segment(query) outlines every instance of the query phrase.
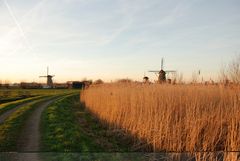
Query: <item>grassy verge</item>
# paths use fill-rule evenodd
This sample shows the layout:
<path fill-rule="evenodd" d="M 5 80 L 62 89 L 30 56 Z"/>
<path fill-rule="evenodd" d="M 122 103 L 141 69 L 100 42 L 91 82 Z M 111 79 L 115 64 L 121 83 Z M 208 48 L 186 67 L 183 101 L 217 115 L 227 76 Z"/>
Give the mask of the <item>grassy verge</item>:
<path fill-rule="evenodd" d="M 20 100 L 19 100 L 12 102 L 5 103 L 0 105 L 0 115 L 8 110 L 9 110 L 16 107 L 17 106 L 21 104 L 22 104 L 32 101 L 45 97 L 43 96 L 38 96 L 34 97 L 28 98 Z"/>
<path fill-rule="evenodd" d="M 36 97 L 34 96 L 21 96 L 17 97 L 9 98 L 4 98 L 0 100 L 0 104 L 12 102 L 25 99 L 27 98 Z"/>
<path fill-rule="evenodd" d="M 44 95 L 51 95 L 64 94 L 62 93 L 66 94 L 74 92 L 79 92 L 79 90 L 77 89 L 0 89 L 0 104 L 1 102 L 2 101 L 10 99 L 9 100 L 16 98 L 23 97 L 30 97 Z"/>
<path fill-rule="evenodd" d="M 0 150 L 1 152 L 5 151 L 9 152 L 10 151 L 16 151 L 17 149 L 16 145 L 19 132 L 20 132 L 25 120 L 34 108 L 35 107 L 43 101 L 44 101 L 48 98 L 44 98 L 42 99 L 36 100 L 20 108 L 9 117 L 5 122 L 0 125 Z"/>
<path fill-rule="evenodd" d="M 101 149 L 93 143 L 90 137 L 86 136 L 82 132 L 80 128 L 75 114 L 73 109 L 76 102 L 79 102 L 79 94 L 75 94 L 73 95 L 64 97 L 55 102 L 44 111 L 42 115 L 41 129 L 42 133 L 42 141 L 41 150 L 49 152 L 82 152 L 95 151 Z"/>

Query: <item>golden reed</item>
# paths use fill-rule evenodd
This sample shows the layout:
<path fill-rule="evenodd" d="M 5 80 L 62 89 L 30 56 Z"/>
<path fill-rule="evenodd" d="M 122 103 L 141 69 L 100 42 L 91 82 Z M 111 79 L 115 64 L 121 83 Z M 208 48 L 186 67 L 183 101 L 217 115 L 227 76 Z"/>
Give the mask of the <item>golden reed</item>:
<path fill-rule="evenodd" d="M 239 88 L 221 88 L 217 86 L 189 85 L 168 85 L 152 84 L 148 85 L 129 83 L 112 83 L 93 86 L 81 92 L 81 99 L 86 105 L 89 110 L 96 115 L 99 119 L 112 125 L 116 128 L 129 132 L 138 140 L 143 140 L 148 143 L 152 147 L 147 146 L 145 147 L 139 143 L 139 145 L 147 151 L 152 151 L 156 152 L 165 151 L 183 152 L 210 151 L 240 151 L 240 92 Z"/>

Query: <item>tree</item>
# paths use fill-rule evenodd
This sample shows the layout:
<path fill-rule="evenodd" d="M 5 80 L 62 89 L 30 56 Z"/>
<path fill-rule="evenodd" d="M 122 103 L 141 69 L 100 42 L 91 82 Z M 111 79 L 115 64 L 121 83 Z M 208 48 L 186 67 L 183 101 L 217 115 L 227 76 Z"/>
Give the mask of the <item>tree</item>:
<path fill-rule="evenodd" d="M 229 81 L 235 83 L 235 84 L 239 84 L 240 82 L 240 55 L 238 55 L 227 65 L 223 65 L 220 70 L 220 77 L 219 75 L 220 82 L 224 83 L 228 83 Z"/>
<path fill-rule="evenodd" d="M 227 66 L 226 65 L 222 65 L 221 70 L 220 68 L 219 79 L 220 82 L 225 84 L 226 83 L 228 82 L 229 78 L 228 77 L 227 70 Z"/>
<path fill-rule="evenodd" d="M 94 80 L 94 84 L 103 84 L 104 83 L 103 80 L 99 79 L 95 81 Z"/>
<path fill-rule="evenodd" d="M 198 82 L 199 78 L 199 72 L 196 72 L 196 71 L 192 73 L 192 78 L 191 83 L 196 84 Z"/>
<path fill-rule="evenodd" d="M 127 79 L 120 79 L 116 81 L 119 83 L 130 83 L 134 82 L 130 79 L 126 78 Z"/>
<path fill-rule="evenodd" d="M 232 82 L 237 84 L 240 83 L 240 55 L 236 56 L 236 58 L 232 60 L 233 61 L 229 64 L 228 71 L 229 77 Z"/>

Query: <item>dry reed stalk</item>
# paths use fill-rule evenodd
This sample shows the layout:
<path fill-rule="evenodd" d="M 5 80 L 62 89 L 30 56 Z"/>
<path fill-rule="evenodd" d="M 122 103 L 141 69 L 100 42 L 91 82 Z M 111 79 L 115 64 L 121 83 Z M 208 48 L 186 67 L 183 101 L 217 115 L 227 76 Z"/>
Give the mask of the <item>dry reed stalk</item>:
<path fill-rule="evenodd" d="M 126 83 L 113 83 L 111 84 L 105 84 L 91 87 L 85 90 L 81 94 L 81 100 L 84 101 L 89 110 L 96 115 L 99 119 L 112 125 L 112 128 L 119 128 L 131 133 L 136 140 L 143 140 L 150 144 L 151 148 L 149 146 L 141 147 L 148 151 L 152 151 L 156 152 L 163 151 L 186 152 L 207 151 L 240 151 L 240 92 L 239 88 L 229 89 L 231 88 L 220 88 L 216 86 L 186 85 L 160 85 L 156 84 L 146 85 Z"/>

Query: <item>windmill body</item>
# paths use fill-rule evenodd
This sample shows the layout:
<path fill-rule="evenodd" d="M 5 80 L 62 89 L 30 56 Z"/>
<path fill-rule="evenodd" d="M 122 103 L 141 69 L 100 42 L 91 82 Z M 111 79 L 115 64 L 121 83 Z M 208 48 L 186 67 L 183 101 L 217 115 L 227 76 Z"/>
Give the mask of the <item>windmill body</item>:
<path fill-rule="evenodd" d="M 45 77 L 43 78 L 47 78 L 47 88 L 53 88 L 54 87 L 52 78 L 56 75 L 50 75 L 48 74 L 49 70 L 48 66 L 47 68 L 47 75 L 45 76 L 39 76 L 40 78 Z"/>
<path fill-rule="evenodd" d="M 176 73 L 176 71 L 172 70 L 166 70 L 162 69 L 165 68 L 162 66 L 164 66 L 163 62 L 164 64 L 164 60 L 162 57 L 161 64 L 161 70 L 160 71 L 154 70 L 155 71 L 152 70 L 148 72 L 152 72 L 155 73 L 158 77 L 158 83 L 165 83 L 166 81 L 166 75 L 172 73 Z"/>
<path fill-rule="evenodd" d="M 166 81 L 166 72 L 165 71 L 161 69 L 159 72 L 158 81 L 161 83 Z"/>

